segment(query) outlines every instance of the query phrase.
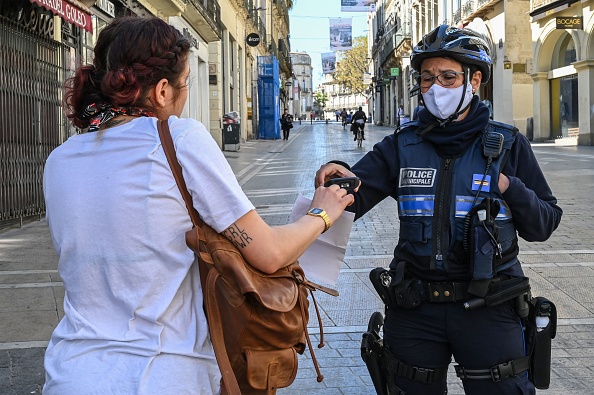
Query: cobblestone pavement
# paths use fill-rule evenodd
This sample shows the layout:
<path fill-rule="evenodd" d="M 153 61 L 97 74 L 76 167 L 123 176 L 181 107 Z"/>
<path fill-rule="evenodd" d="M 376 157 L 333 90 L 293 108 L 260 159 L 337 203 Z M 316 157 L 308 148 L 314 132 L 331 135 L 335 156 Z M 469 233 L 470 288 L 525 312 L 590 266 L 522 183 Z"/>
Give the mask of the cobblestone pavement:
<path fill-rule="evenodd" d="M 558 335 L 553 342 L 552 380 L 550 389 L 542 394 L 591 394 L 594 387 L 594 295 L 591 284 L 594 280 L 593 216 L 590 204 L 594 181 L 594 147 L 566 147 L 538 144 L 533 147 L 548 180 L 564 211 L 562 223 L 550 240 L 544 243 L 521 243 L 521 258 L 535 294 L 547 296 L 556 303 L 559 315 Z M 279 394 L 375 394 L 360 354 L 360 341 L 370 314 L 383 308 L 367 277 L 372 268 L 389 264 L 398 233 L 396 202 L 386 200 L 353 225 L 342 269 L 336 286 L 341 295 L 337 299 L 318 292 L 316 298 L 320 307 L 326 347 L 314 351 L 325 379 L 319 384 L 309 351 L 300 357 L 300 369 L 295 383 L 290 388 L 279 390 Z M 38 394 L 44 381 L 43 354 L 52 330 L 62 316 L 63 287 L 57 272 L 57 262 L 45 221 L 28 222 L 21 228 L 0 230 L 0 395 Z M 363 149 L 357 148 L 351 133 L 336 123 L 296 124 L 288 141 L 255 140 L 242 143 L 238 151 L 225 153 L 240 183 L 264 219 L 271 225 L 287 223 L 290 210 L 299 192 L 310 197 L 313 193 L 313 175 L 320 165 L 333 158 L 353 163 L 385 136 L 391 133 L 391 129 L 368 125 Z M 449 394 L 464 394 L 460 383 L 451 369 L 448 378 Z M 320 336 L 316 316 L 312 310 L 309 328 L 314 345 Z"/>

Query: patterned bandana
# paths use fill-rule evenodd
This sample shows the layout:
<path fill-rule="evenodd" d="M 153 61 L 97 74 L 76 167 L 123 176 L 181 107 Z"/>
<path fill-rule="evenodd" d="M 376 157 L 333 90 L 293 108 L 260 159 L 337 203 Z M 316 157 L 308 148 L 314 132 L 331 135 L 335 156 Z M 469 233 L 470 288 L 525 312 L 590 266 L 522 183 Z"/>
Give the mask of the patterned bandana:
<path fill-rule="evenodd" d="M 133 107 L 125 107 L 113 106 L 108 103 L 99 103 L 101 104 L 92 103 L 85 109 L 83 114 L 85 118 L 90 118 L 88 132 L 93 132 L 97 131 L 107 122 L 117 116 L 122 115 L 134 116 L 138 117 L 142 116 L 149 117 L 155 117 L 154 113 L 144 109 Z"/>

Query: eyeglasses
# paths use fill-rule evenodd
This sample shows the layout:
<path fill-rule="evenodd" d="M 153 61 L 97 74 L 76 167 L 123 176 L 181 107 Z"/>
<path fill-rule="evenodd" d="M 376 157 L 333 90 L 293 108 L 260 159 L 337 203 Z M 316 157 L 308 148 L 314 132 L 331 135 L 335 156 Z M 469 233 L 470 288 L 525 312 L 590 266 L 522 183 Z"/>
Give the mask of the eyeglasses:
<path fill-rule="evenodd" d="M 456 82 L 458 75 L 464 74 L 464 72 L 447 71 L 436 76 L 433 76 L 429 74 L 421 74 L 418 78 L 419 83 L 421 88 L 428 88 L 432 86 L 436 80 L 443 86 L 451 86 Z"/>

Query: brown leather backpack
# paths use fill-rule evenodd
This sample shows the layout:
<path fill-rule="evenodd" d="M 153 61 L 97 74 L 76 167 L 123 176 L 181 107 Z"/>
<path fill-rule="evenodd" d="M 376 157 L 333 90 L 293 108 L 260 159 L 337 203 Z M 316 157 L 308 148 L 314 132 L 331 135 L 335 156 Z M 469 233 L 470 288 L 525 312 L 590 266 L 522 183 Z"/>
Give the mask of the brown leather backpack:
<path fill-rule="evenodd" d="M 202 287 L 212 343 L 222 376 L 222 394 L 275 394 L 277 389 L 289 386 L 295 380 L 298 364 L 297 353 L 303 353 L 307 341 L 320 382 L 323 378 L 312 350 L 307 327 L 309 317 L 307 292 L 316 289 L 338 296 L 337 291 L 312 283 L 305 279 L 303 271 L 297 262 L 268 275 L 253 268 L 246 262 L 237 248 L 225 237 L 203 222 L 194 208 L 177 159 L 167 120 L 158 121 L 159 134 L 166 155 L 195 227 L 186 233 L 186 243 L 198 256 Z M 321 330 L 321 319 L 314 299 L 319 324 Z M 319 347 L 323 347 L 323 332 L 321 331 L 321 341 Z"/>

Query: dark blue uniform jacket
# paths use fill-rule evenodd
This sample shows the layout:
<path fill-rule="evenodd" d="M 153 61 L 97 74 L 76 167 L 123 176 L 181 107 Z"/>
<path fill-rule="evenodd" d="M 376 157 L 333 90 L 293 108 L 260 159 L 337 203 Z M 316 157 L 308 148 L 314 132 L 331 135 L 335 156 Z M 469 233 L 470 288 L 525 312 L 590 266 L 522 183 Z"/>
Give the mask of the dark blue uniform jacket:
<path fill-rule="evenodd" d="M 355 220 L 359 218 L 388 196 L 399 201 L 399 213 L 401 225 L 400 238 L 395 250 L 392 268 L 399 262 L 407 261 L 407 270 L 421 279 L 432 280 L 465 279 L 467 271 L 459 269 L 468 266 L 464 254 L 460 252 L 459 233 L 460 225 L 455 218 L 456 203 L 449 204 L 452 210 L 443 210 L 446 223 L 450 226 L 447 257 L 444 261 L 430 264 L 432 254 L 435 254 L 435 244 L 424 249 L 422 241 L 411 247 L 410 234 L 418 232 L 410 226 L 411 219 L 404 215 L 409 206 L 403 197 L 405 192 L 411 189 L 402 189 L 402 183 L 411 182 L 403 179 L 401 172 L 404 163 L 411 168 L 436 168 L 436 173 L 444 172 L 439 168 L 446 158 L 461 165 L 456 167 L 457 178 L 473 179 L 485 172 L 486 161 L 477 160 L 476 151 L 482 148 L 481 138 L 489 122 L 489 110 L 475 97 L 472 102 L 470 112 L 464 120 L 441 127 L 435 127 L 421 137 L 417 133 L 430 123 L 434 122 L 427 110 L 422 109 L 419 114 L 419 121 L 403 125 L 400 132 L 386 137 L 350 169 L 361 179 L 362 184 L 355 196 L 355 204 L 348 209 L 356 214 Z M 562 214 L 540 168 L 527 138 L 519 133 L 515 133 L 515 138 L 506 137 L 506 159 L 495 163 L 490 174 L 491 194 L 481 190 L 481 196 L 491 196 L 502 200 L 502 223 L 511 222 L 518 235 L 527 241 L 546 241 L 559 224 Z M 460 195 L 472 195 L 473 191 L 469 190 L 460 191 L 460 183 L 452 182 L 447 193 L 453 201 Z M 521 268 L 515 257 L 508 257 L 509 264 L 502 273 L 513 275 L 522 275 Z M 407 195 L 431 196 L 440 194 L 440 184 L 432 188 L 417 188 Z M 497 186 L 498 171 L 507 176 L 510 182 L 509 188 L 501 194 Z M 432 239 L 437 235 L 435 218 L 430 217 L 430 222 L 425 223 L 425 228 L 435 228 L 426 232 Z M 421 170 L 418 174 L 421 178 L 428 175 Z M 440 179 L 439 174 L 434 174 L 434 181 Z M 415 177 L 415 172 L 408 172 L 408 176 Z M 407 139 L 406 143 L 400 142 L 399 150 L 399 139 Z M 415 223 L 420 217 L 413 217 Z"/>

